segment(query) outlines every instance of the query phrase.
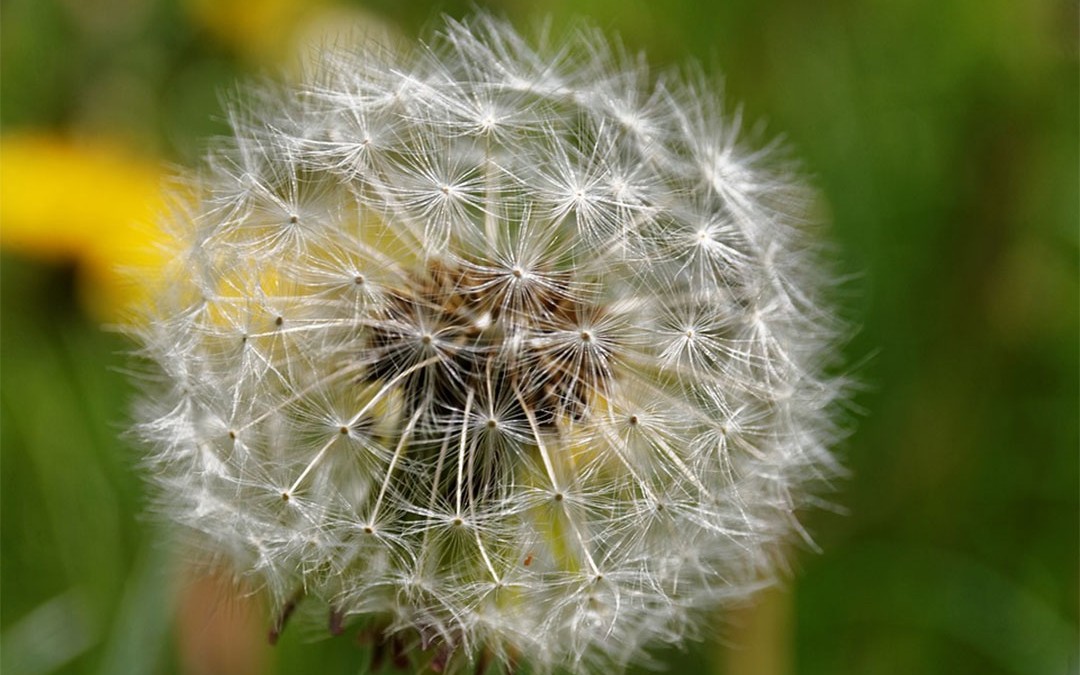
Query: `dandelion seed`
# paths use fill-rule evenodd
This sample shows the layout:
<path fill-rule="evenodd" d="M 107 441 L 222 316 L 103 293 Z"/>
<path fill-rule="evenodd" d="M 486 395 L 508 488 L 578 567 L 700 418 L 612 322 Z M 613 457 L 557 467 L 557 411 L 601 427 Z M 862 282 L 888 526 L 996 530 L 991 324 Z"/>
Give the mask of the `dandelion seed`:
<path fill-rule="evenodd" d="M 230 115 L 235 139 L 213 151 L 168 228 L 177 235 L 176 263 L 133 330 L 158 372 L 139 412 L 162 513 L 196 533 L 203 545 L 269 594 L 276 611 L 270 635 L 275 641 L 299 604 L 322 603 L 334 635 L 359 616 L 374 629 L 381 656 L 450 673 L 527 660 L 534 672 L 617 670 L 640 658 L 650 643 L 681 641 L 703 612 L 747 596 L 775 576 L 782 544 L 803 533 L 794 516 L 813 488 L 839 470 L 828 449 L 840 435 L 832 414 L 845 383 L 830 372 L 841 327 L 823 297 L 830 283 L 805 229 L 807 191 L 771 150 L 750 149 L 739 137 L 741 121 L 700 83 L 650 75 L 645 65 L 588 31 L 564 42 L 534 47 L 503 23 L 481 16 L 467 23 L 450 22 L 430 45 L 400 55 L 367 48 L 328 51 L 308 78 L 275 91 L 251 91 Z"/>

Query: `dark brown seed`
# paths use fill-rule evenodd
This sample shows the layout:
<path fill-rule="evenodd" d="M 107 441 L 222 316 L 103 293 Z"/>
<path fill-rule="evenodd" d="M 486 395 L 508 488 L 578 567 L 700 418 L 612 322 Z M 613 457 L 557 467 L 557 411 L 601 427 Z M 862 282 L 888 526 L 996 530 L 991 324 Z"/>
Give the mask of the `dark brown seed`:
<path fill-rule="evenodd" d="M 299 590 L 283 606 L 268 633 L 268 640 L 270 645 L 276 645 L 289 619 L 294 612 L 300 600 L 304 595 L 303 590 Z"/>
<path fill-rule="evenodd" d="M 329 611 L 328 624 L 329 632 L 334 636 L 340 636 L 344 631 L 344 614 L 338 609 L 331 607 Z"/>

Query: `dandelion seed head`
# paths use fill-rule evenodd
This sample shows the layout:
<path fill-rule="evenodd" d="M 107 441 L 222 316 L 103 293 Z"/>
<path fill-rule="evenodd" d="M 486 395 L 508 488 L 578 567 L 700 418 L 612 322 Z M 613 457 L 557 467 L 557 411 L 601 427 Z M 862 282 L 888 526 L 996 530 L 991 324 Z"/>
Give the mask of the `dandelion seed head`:
<path fill-rule="evenodd" d="M 230 112 L 233 138 L 214 148 L 166 223 L 176 245 L 161 290 L 133 329 L 157 374 L 141 406 L 139 427 L 164 514 L 196 534 L 202 546 L 268 593 L 278 610 L 275 638 L 302 592 L 329 607 L 335 634 L 354 616 L 369 619 L 449 671 L 492 658 L 510 664 L 526 658 L 537 672 L 621 667 L 642 658 L 647 645 L 687 638 L 703 612 L 743 599 L 776 576 L 785 544 L 802 532 L 794 515 L 811 491 L 840 471 L 829 450 L 840 435 L 833 412 L 846 384 L 831 372 L 842 326 L 825 298 L 831 282 L 807 227 L 808 191 L 772 148 L 753 148 L 742 139 L 742 121 L 698 80 L 651 75 L 645 64 L 587 30 L 566 41 L 530 43 L 501 21 L 482 16 L 446 25 L 429 44 L 406 52 L 332 49 L 297 83 L 247 91 Z"/>

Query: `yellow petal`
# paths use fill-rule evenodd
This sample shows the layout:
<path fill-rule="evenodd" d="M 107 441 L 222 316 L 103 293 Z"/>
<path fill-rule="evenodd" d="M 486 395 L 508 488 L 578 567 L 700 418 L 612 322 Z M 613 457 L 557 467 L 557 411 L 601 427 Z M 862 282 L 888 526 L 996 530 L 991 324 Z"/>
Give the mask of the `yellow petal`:
<path fill-rule="evenodd" d="M 115 318 L 117 310 L 132 298 L 133 285 L 120 270 L 127 268 L 156 269 L 161 263 L 152 246 L 156 231 L 151 225 L 162 208 L 161 171 L 155 162 L 137 157 L 110 142 L 77 143 L 46 135 L 5 136 L 0 143 L 0 248 L 40 259 L 75 261 L 89 286 L 80 290 L 92 309 L 108 318 Z"/>
<path fill-rule="evenodd" d="M 322 0 L 185 0 L 184 5 L 193 21 L 204 28 L 222 42 L 251 60 L 262 63 L 277 63 L 294 56 L 291 39 L 295 28 L 315 9 L 324 4 Z"/>

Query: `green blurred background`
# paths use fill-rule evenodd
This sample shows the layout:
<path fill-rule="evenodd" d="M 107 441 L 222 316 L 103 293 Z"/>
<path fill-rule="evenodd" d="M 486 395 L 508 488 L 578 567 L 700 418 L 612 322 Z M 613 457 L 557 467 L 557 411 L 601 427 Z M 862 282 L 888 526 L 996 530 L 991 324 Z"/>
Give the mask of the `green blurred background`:
<path fill-rule="evenodd" d="M 660 651 L 660 659 L 676 672 L 744 674 L 1077 673 L 1080 546 L 1078 212 L 1078 12 L 1076 2 L 1048 0 L 729 0 L 720 2 L 621 0 L 507 0 L 478 3 L 525 25 L 550 15 L 557 29 L 585 16 L 663 68 L 696 60 L 723 79 L 731 99 L 786 140 L 821 193 L 839 270 L 848 275 L 843 311 L 861 329 L 845 350 L 861 381 L 850 439 L 839 449 L 852 473 L 829 498 L 836 508 L 805 515 L 822 551 L 794 550 L 791 581 L 750 608 L 716 620 L 687 652 Z M 300 627 L 270 650 L 262 611 L 186 571 L 145 506 L 136 448 L 121 438 L 132 392 L 124 376 L 126 341 L 104 329 L 130 292 L 110 272 L 139 235 L 122 224 L 152 210 L 163 166 L 196 164 L 208 136 L 225 131 L 219 98 L 238 79 L 288 69 L 330 29 L 351 25 L 414 37 L 443 12 L 462 17 L 474 6 L 468 3 L 198 0 L 2 0 L 0 32 L 0 186 L 0 298 L 0 441 L 2 468 L 0 667 L 4 673 L 363 673 L 363 655 L 349 638 L 321 639 L 317 630 Z"/>

